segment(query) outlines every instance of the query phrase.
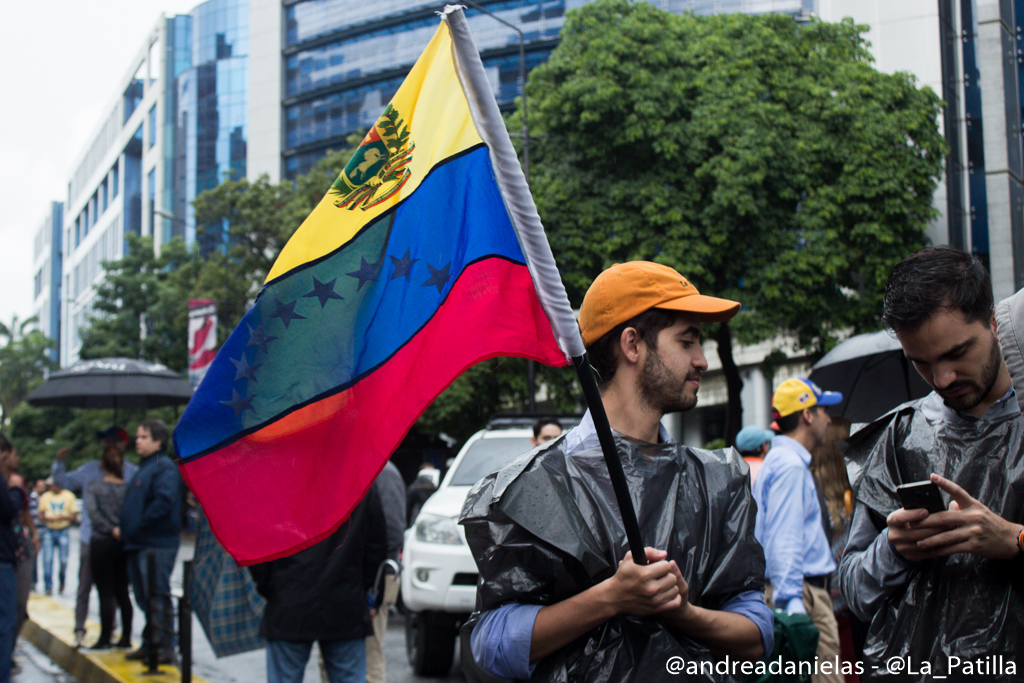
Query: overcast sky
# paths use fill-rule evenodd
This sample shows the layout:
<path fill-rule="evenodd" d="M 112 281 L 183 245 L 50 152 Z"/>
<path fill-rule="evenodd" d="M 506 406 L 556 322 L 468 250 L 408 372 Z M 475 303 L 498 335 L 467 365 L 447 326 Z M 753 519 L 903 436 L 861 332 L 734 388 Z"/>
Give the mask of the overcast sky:
<path fill-rule="evenodd" d="M 116 98 L 119 83 L 162 13 L 169 15 L 189 12 L 200 0 L 99 0 L 90 3 L 73 0 L 37 0 L 4 3 L 0 32 L 0 90 L 5 104 L 0 108 L 0 205 L 5 206 L 0 232 L 0 319 L 8 324 L 15 313 L 22 319 L 32 312 L 32 237 L 45 218 L 50 201 L 66 201 L 67 184 L 74 165 Z"/>

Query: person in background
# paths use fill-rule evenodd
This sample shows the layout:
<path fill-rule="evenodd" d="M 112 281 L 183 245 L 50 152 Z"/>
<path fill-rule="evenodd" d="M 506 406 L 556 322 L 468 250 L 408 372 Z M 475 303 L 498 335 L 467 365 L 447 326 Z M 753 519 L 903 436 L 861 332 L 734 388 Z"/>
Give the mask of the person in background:
<path fill-rule="evenodd" d="M 20 511 L 15 504 L 8 492 L 8 482 L 15 456 L 14 448 L 4 435 L 0 432 L 0 485 L 2 489 L 0 497 L 0 683 L 9 683 L 12 671 L 12 654 L 17 635 L 16 629 L 16 567 L 19 548 L 19 540 L 14 528 L 20 515 Z"/>
<path fill-rule="evenodd" d="M 169 436 L 168 429 L 162 420 L 148 419 L 141 421 L 136 430 L 135 448 L 142 461 L 137 472 L 128 484 L 122 508 L 120 532 L 128 558 L 130 580 L 137 604 L 144 609 L 148 601 L 150 582 L 154 583 L 158 603 L 157 614 L 148 614 L 141 647 L 125 656 L 130 660 L 141 660 L 147 657 L 149 640 L 146 636 L 155 628 L 158 632 L 159 650 L 158 661 L 169 664 L 173 659 L 173 608 L 171 600 L 170 579 L 180 542 L 181 518 L 180 476 L 177 467 L 166 452 Z M 147 563 L 147 550 L 156 554 L 156 576 L 150 575 Z"/>
<path fill-rule="evenodd" d="M 324 540 L 295 554 L 248 567 L 258 591 L 268 601 L 260 627 L 260 635 L 267 639 L 266 666 L 268 683 L 301 683 L 314 640 L 319 643 L 329 683 L 365 683 L 367 677 L 365 640 L 373 631 L 367 597 L 379 566 L 386 558 L 386 523 L 376 487 L 371 487 L 367 495 L 342 525 Z"/>
<path fill-rule="evenodd" d="M 387 558 L 399 562 L 403 545 L 406 517 L 405 483 L 397 467 L 389 460 L 375 481 L 374 487 L 380 499 L 385 520 L 387 547 Z M 386 676 L 383 642 L 387 627 L 389 608 L 396 603 L 400 585 L 399 576 L 391 574 L 384 574 L 383 598 L 380 606 L 375 613 L 371 612 L 373 623 L 373 633 L 366 637 L 366 683 L 384 683 Z"/>
<path fill-rule="evenodd" d="M 766 429 L 762 429 L 749 424 L 738 432 L 735 441 L 735 446 L 749 466 L 751 485 L 754 482 L 766 455 L 771 447 L 772 440 L 775 435 L 773 431 Z"/>
<path fill-rule="evenodd" d="M 92 521 L 90 564 L 90 572 L 99 593 L 101 628 L 99 638 L 91 649 L 111 648 L 115 613 L 115 601 L 120 610 L 122 628 L 121 637 L 115 646 L 121 648 L 130 648 L 133 611 L 128 589 L 129 584 L 126 557 L 121 539 L 121 515 L 126 486 L 123 476 L 123 459 L 121 449 L 109 445 L 104 452 L 100 462 L 104 475 L 101 479 L 91 482 L 86 492 L 85 506 Z"/>
<path fill-rule="evenodd" d="M 53 561 L 55 547 L 57 551 L 59 565 L 58 584 L 58 594 L 63 593 L 69 552 L 69 525 L 78 518 L 77 500 L 73 493 L 62 488 L 51 477 L 46 480 L 49 490 L 40 497 L 39 517 L 46 529 L 42 537 L 42 546 L 44 585 L 47 596 L 53 593 Z"/>
<path fill-rule="evenodd" d="M 10 443 L 5 440 L 6 444 L 0 444 L 0 455 L 3 459 L 2 469 L 10 499 L 18 513 L 13 524 L 13 528 L 18 542 L 16 554 L 16 606 L 14 632 L 15 636 L 11 643 L 12 655 L 16 644 L 17 635 L 27 618 L 27 605 L 32 583 L 32 572 L 36 555 L 39 551 L 40 543 L 37 531 L 29 509 L 29 497 L 24 478 L 18 473 L 19 459 L 17 452 Z M 20 669 L 16 664 L 12 664 L 12 673 L 19 673 Z"/>
<path fill-rule="evenodd" d="M 78 583 L 75 614 L 75 645 L 81 647 L 84 643 L 86 619 L 93 582 L 90 558 L 91 520 L 87 510 L 83 508 L 81 516 Z M 71 451 L 70 446 L 58 449 L 51 467 L 51 476 L 56 483 L 78 495 L 84 500 L 89 486 L 92 482 L 102 479 L 104 474 L 99 460 L 90 460 L 70 472 L 66 472 L 66 460 Z M 97 434 L 103 452 L 110 448 L 115 448 L 123 455 L 129 442 L 128 433 L 121 427 L 113 426 Z M 124 463 L 124 477 L 129 480 L 138 468 L 133 463 Z"/>
<path fill-rule="evenodd" d="M 842 402 L 842 393 L 823 391 L 807 378 L 791 378 L 781 383 L 772 396 L 772 412 L 781 433 L 773 438 L 772 445 L 752 489 L 757 508 L 755 535 L 765 549 L 766 575 L 770 582 L 765 593 L 778 609 L 810 616 L 819 632 L 817 654 L 822 661 L 833 662 L 840 652 L 838 628 L 828 587 L 828 579 L 836 568 L 824 523 L 820 498 L 810 467 L 812 450 L 824 441 L 831 419 L 824 407 Z M 834 667 L 823 668 L 810 679 L 815 683 L 842 683 L 843 675 Z"/>
<path fill-rule="evenodd" d="M 837 444 L 850 436 L 851 421 L 841 417 L 833 417 L 832 422 L 827 429 L 824 441 L 812 450 L 810 469 L 815 478 L 822 505 L 823 525 L 830 540 L 830 545 L 837 567 L 845 548 L 847 523 L 853 510 L 853 498 L 844 458 Z M 840 635 L 840 647 L 843 660 L 853 662 L 861 659 L 867 625 L 852 615 L 839 589 L 838 569 L 830 576 L 829 587 Z"/>
<path fill-rule="evenodd" d="M 408 486 L 406 495 L 407 527 L 413 524 L 423 504 L 438 488 L 440 477 L 440 472 L 432 463 L 423 463 L 415 480 Z"/>
<path fill-rule="evenodd" d="M 562 432 L 562 427 L 558 420 L 552 417 L 545 417 L 537 420 L 533 426 L 533 435 L 530 440 L 533 447 L 546 443 L 560 436 Z"/>
<path fill-rule="evenodd" d="M 44 479 L 37 479 L 29 495 L 29 508 L 33 523 L 33 527 L 37 532 L 37 545 L 41 544 L 42 525 L 39 519 L 39 500 L 41 496 L 47 489 Z M 35 591 L 38 581 L 38 569 L 39 547 L 37 547 L 35 555 L 32 561 L 32 569 L 31 590 Z"/>
<path fill-rule="evenodd" d="M 16 450 L 12 449 L 7 459 L 9 493 L 14 504 L 19 511 L 19 515 L 14 527 L 19 543 L 17 574 L 16 617 L 15 634 L 19 633 L 22 626 L 28 617 L 27 606 L 33 582 L 33 573 L 36 557 L 40 548 L 40 539 L 30 509 L 30 499 L 24 478 L 18 473 L 20 461 Z M 13 671 L 19 672 L 16 664 Z"/>

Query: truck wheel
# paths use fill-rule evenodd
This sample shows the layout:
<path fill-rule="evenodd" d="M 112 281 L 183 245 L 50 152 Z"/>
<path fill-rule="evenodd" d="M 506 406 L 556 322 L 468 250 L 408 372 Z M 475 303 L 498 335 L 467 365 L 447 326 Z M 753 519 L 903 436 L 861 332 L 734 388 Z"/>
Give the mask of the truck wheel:
<path fill-rule="evenodd" d="M 453 617 L 443 613 L 425 612 L 415 613 L 411 612 L 406 616 L 405 625 L 407 656 L 415 674 L 421 676 L 443 676 L 449 672 L 453 663 L 456 634 Z"/>

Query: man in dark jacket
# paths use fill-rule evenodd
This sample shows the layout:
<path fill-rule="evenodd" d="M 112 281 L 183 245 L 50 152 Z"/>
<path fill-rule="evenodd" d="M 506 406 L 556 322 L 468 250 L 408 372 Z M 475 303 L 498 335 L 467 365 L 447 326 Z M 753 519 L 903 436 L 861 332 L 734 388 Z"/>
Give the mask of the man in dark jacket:
<path fill-rule="evenodd" d="M 121 539 L 128 557 L 129 575 L 136 601 L 144 611 L 148 600 L 149 581 L 155 581 L 158 614 L 147 614 L 143 646 L 125 656 L 129 659 L 143 659 L 147 653 L 148 634 L 151 628 L 157 628 L 161 648 L 160 662 L 172 661 L 173 634 L 170 578 L 179 545 L 180 523 L 180 478 L 177 467 L 165 452 L 169 436 L 166 425 L 159 419 L 146 419 L 139 424 L 136 435 L 136 450 L 142 460 L 138 470 L 128 485 L 122 509 Z M 147 551 L 154 551 L 156 556 L 156 572 L 154 577 L 148 576 Z"/>
<path fill-rule="evenodd" d="M 366 683 L 366 657 L 365 638 L 373 632 L 367 593 L 373 582 L 378 567 L 386 558 L 386 527 L 380 499 L 375 488 L 371 488 L 365 499 L 356 507 L 348 520 L 326 539 L 293 555 L 250 567 L 257 589 L 268 601 L 259 633 L 267 639 L 267 683 L 301 683 L 313 641 L 319 642 L 330 683 Z"/>

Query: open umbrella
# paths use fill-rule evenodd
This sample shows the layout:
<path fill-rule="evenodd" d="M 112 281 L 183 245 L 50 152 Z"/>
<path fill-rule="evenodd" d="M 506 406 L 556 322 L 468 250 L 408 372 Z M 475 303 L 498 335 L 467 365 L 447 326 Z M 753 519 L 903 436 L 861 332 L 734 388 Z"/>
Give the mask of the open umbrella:
<path fill-rule="evenodd" d="M 898 341 L 886 331 L 853 336 L 837 346 L 814 365 L 809 378 L 825 390 L 843 392 L 843 401 L 828 412 L 858 423 L 871 421 L 904 402 L 927 395 L 932 390 L 907 360 Z"/>
<path fill-rule="evenodd" d="M 27 401 L 34 406 L 129 409 L 144 409 L 188 403 L 193 390 L 185 379 L 162 364 L 124 358 L 106 358 L 80 361 L 65 369 L 52 373 L 46 381 L 28 395 Z"/>
<path fill-rule="evenodd" d="M 204 515 L 200 514 L 189 598 L 194 613 L 201 623 L 213 650 L 217 658 L 265 647 L 265 640 L 259 636 L 259 629 L 266 601 L 257 593 L 255 583 L 246 569 L 240 568 L 233 558 L 221 547 L 214 536 Z"/>

